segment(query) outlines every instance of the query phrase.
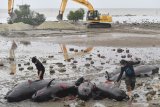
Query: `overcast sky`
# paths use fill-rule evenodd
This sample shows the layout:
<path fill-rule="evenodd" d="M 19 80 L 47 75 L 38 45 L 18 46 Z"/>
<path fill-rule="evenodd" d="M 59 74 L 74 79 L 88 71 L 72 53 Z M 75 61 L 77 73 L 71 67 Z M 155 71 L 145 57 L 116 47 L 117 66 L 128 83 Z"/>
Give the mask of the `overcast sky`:
<path fill-rule="evenodd" d="M 160 0 L 87 0 L 91 2 L 95 9 L 96 8 L 160 8 Z M 15 0 L 15 7 L 17 7 L 17 5 L 28 4 L 32 5 L 31 6 L 31 8 L 59 8 L 60 4 L 62 0 Z M 67 8 L 75 8 L 84 7 L 79 4 L 78 4 L 71 0 L 68 0 Z M 7 9 L 8 1 L 9 0 L 0 0 L 0 8 L 3 9 Z"/>

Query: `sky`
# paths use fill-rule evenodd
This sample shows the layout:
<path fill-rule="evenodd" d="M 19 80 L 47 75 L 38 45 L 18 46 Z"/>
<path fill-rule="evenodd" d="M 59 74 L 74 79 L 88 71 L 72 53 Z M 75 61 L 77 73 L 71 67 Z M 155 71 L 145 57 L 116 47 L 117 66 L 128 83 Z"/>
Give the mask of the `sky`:
<path fill-rule="evenodd" d="M 160 8 L 160 0 L 88 0 L 93 6 L 95 8 Z M 15 5 L 13 6 L 17 7 L 17 5 L 28 4 L 32 5 L 31 6 L 31 8 L 59 8 L 62 0 L 15 0 Z M 78 4 L 71 0 L 68 0 L 67 8 L 77 8 L 84 7 L 79 4 Z M 0 0 L 0 9 L 7 9 L 8 1 L 9 0 Z"/>

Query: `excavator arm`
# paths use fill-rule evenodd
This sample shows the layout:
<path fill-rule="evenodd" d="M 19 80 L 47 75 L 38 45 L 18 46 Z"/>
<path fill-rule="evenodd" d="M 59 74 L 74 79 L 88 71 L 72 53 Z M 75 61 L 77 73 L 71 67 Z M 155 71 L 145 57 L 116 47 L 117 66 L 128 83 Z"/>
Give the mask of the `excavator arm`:
<path fill-rule="evenodd" d="M 8 0 L 8 13 L 11 18 L 12 23 L 17 17 L 17 15 L 13 12 L 14 4 L 14 0 Z"/>
<path fill-rule="evenodd" d="M 94 11 L 94 9 L 91 3 L 89 2 L 87 1 L 89 0 L 73 0 L 73 1 L 83 5 L 87 7 L 89 11 Z"/>
<path fill-rule="evenodd" d="M 62 20 L 63 19 L 63 15 L 67 4 L 68 0 L 62 0 L 60 7 L 59 13 L 57 17 L 57 20 Z"/>
<path fill-rule="evenodd" d="M 8 13 L 10 16 L 13 12 L 14 0 L 8 0 Z"/>

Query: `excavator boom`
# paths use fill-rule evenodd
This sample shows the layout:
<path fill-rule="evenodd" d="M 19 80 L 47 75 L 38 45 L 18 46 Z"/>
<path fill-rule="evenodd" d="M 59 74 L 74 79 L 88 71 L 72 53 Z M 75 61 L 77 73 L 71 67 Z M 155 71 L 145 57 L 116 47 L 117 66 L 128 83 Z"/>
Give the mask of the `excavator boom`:
<path fill-rule="evenodd" d="M 59 12 L 59 13 L 57 17 L 57 21 L 58 19 L 59 21 L 63 19 L 63 14 L 67 4 L 68 0 L 62 0 Z"/>
<path fill-rule="evenodd" d="M 8 0 L 8 14 L 10 15 L 12 23 L 13 21 L 14 23 L 14 21 L 17 17 L 17 16 L 13 11 L 14 4 L 14 0 Z"/>
<path fill-rule="evenodd" d="M 89 2 L 87 1 L 89 0 L 72 0 L 87 7 L 89 11 L 94 11 L 94 9 L 91 3 Z"/>
<path fill-rule="evenodd" d="M 14 0 L 8 0 L 8 14 L 10 15 L 13 11 Z"/>

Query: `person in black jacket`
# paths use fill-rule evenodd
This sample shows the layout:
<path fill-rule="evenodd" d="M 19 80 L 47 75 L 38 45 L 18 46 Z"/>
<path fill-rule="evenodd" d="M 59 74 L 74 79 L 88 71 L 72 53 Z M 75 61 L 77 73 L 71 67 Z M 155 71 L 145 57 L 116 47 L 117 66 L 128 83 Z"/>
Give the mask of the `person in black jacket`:
<path fill-rule="evenodd" d="M 42 63 L 35 57 L 34 58 L 33 56 L 32 61 L 35 65 L 38 71 L 37 70 L 39 80 L 42 80 L 43 78 L 43 74 L 44 76 L 45 69 Z"/>
<path fill-rule="evenodd" d="M 138 60 L 134 62 L 132 61 L 121 60 L 120 62 L 121 66 L 121 71 L 119 76 L 118 77 L 116 82 L 118 83 L 121 79 L 124 72 L 125 72 L 125 82 L 128 96 L 129 96 L 130 99 L 132 95 L 131 92 L 133 89 L 134 91 L 136 81 L 134 67 L 133 69 L 133 65 L 139 64 L 141 62 L 139 61 Z"/>

